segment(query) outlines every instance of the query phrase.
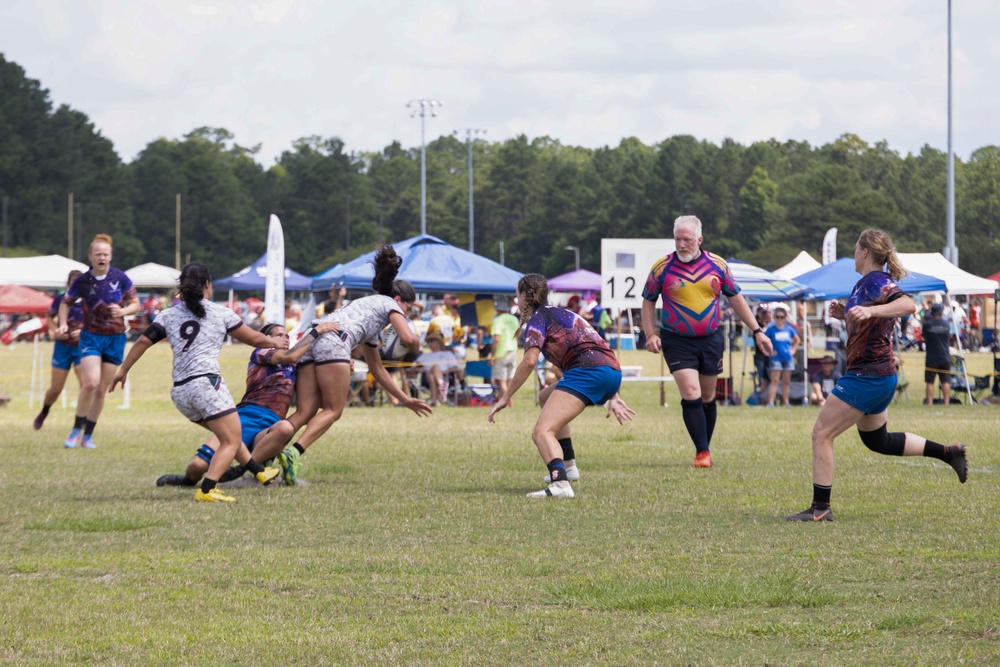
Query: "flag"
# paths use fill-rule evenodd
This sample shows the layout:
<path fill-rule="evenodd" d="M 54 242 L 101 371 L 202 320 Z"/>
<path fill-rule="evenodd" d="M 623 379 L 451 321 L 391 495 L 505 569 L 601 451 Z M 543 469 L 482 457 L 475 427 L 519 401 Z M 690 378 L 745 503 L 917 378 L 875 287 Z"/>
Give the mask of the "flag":
<path fill-rule="evenodd" d="M 837 260 L 836 244 L 837 228 L 832 226 L 827 232 L 823 240 L 822 253 L 822 261 L 823 265 L 831 264 Z"/>
<path fill-rule="evenodd" d="M 493 294 L 458 294 L 459 302 L 459 310 L 462 326 L 476 327 L 481 326 L 489 326 L 496 314 Z"/>

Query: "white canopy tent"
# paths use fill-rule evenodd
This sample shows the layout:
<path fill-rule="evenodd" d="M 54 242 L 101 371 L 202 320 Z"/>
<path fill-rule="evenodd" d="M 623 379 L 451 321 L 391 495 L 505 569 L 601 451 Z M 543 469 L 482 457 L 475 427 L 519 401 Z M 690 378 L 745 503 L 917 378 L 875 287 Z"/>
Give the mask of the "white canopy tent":
<path fill-rule="evenodd" d="M 773 271 L 774 274 L 782 278 L 790 280 L 798 276 L 818 268 L 822 265 L 805 251 L 800 251 L 800 253 L 789 263 Z"/>
<path fill-rule="evenodd" d="M 940 253 L 898 253 L 899 258 L 904 267 L 909 271 L 925 274 L 945 281 L 948 293 L 952 295 L 973 295 L 993 293 L 1000 285 L 997 281 L 978 277 L 955 266 Z"/>
<path fill-rule="evenodd" d="M 169 289 L 177 287 L 180 271 L 174 268 L 154 263 L 145 263 L 127 270 L 126 273 L 136 288 L 152 288 Z"/>
<path fill-rule="evenodd" d="M 15 258 L 0 258 L 0 284 L 20 285 L 37 289 L 56 289 L 65 288 L 69 272 L 73 270 L 87 271 L 90 267 L 80 262 L 58 255 Z"/>

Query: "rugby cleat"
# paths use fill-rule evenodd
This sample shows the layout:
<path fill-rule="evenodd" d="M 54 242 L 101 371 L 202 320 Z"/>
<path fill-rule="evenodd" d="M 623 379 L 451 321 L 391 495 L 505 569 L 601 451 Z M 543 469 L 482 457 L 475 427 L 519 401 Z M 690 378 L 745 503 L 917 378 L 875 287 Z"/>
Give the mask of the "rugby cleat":
<path fill-rule="evenodd" d="M 698 468 L 711 468 L 713 463 L 710 451 L 706 450 L 697 453 L 693 461 L 692 466 Z"/>
<path fill-rule="evenodd" d="M 82 430 L 74 427 L 63 443 L 65 448 L 69 449 L 76 448 L 80 443 L 82 439 Z"/>
<path fill-rule="evenodd" d="M 967 462 L 965 445 L 961 443 L 948 446 L 948 451 L 951 456 L 949 464 L 957 473 L 960 483 L 964 484 L 967 480 Z"/>
<path fill-rule="evenodd" d="M 43 409 L 36 417 L 33 422 L 33 429 L 37 431 L 41 429 L 47 416 L 47 414 Z"/>
<path fill-rule="evenodd" d="M 799 513 L 786 517 L 786 521 L 811 521 L 815 522 L 824 521 L 834 521 L 834 516 L 832 510 L 829 506 L 821 510 L 814 502 L 810 507 Z"/>
<path fill-rule="evenodd" d="M 559 499 L 569 499 L 574 497 L 574 493 L 572 488 L 568 482 L 557 482 L 550 485 L 543 490 L 526 494 L 526 497 L 536 499 L 544 499 L 548 498 Z"/>
<path fill-rule="evenodd" d="M 574 481 L 580 479 L 580 473 L 576 465 L 565 468 L 566 472 L 567 479 L 570 481 Z M 546 475 L 543 481 L 547 484 L 551 483 L 551 475 Z"/>
<path fill-rule="evenodd" d="M 293 447 L 287 447 L 274 459 L 281 469 L 282 476 L 286 484 L 290 486 L 296 485 L 298 476 L 301 470 L 301 456 L 297 449 Z"/>
<path fill-rule="evenodd" d="M 270 485 L 272 483 L 278 478 L 281 473 L 280 468 L 268 467 L 263 471 L 256 474 L 255 477 L 260 484 L 264 486 Z"/>
<path fill-rule="evenodd" d="M 194 486 L 198 483 L 196 480 L 192 480 L 185 475 L 173 474 L 164 474 L 156 480 L 156 487 L 169 486 Z"/>
<path fill-rule="evenodd" d="M 212 489 L 207 493 L 204 493 L 200 488 L 196 491 L 195 500 L 202 502 L 236 502 L 235 498 L 226 494 L 216 487 Z"/>
<path fill-rule="evenodd" d="M 91 436 L 83 436 L 81 442 L 81 446 L 83 449 L 92 450 L 97 448 L 97 444 L 93 440 Z"/>

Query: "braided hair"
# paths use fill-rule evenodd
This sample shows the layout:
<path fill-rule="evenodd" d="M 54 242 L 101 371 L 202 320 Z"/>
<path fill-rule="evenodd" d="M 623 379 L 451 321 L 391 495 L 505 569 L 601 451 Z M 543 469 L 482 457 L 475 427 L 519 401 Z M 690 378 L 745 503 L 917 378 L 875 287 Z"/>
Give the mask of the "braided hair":
<path fill-rule="evenodd" d="M 548 303 L 548 286 L 545 277 L 536 273 L 530 273 L 525 275 L 518 281 L 517 290 L 524 295 L 524 303 L 519 303 L 519 314 L 522 325 L 526 325 L 531 316 L 537 308 Z"/>
<path fill-rule="evenodd" d="M 205 309 L 201 302 L 204 297 L 204 286 L 212 281 L 208 267 L 200 262 L 192 262 L 187 264 L 182 268 L 179 280 L 179 291 L 181 298 L 187 307 L 196 317 L 201 318 L 205 317 Z"/>

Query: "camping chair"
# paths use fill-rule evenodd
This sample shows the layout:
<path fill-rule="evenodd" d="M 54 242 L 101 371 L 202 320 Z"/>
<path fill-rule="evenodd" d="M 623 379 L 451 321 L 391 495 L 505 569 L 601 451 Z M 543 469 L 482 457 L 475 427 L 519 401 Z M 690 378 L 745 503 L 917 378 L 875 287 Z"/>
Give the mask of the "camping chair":
<path fill-rule="evenodd" d="M 966 368 L 964 357 L 957 355 L 951 355 L 951 379 L 952 401 L 955 402 L 955 392 L 967 393 L 971 397 L 972 402 L 979 403 L 983 393 L 990 388 L 990 375 L 983 376 L 969 375 Z M 969 382 L 965 381 L 968 376 Z"/>

